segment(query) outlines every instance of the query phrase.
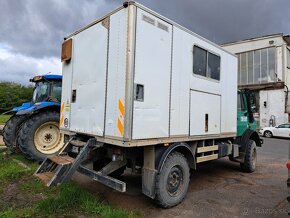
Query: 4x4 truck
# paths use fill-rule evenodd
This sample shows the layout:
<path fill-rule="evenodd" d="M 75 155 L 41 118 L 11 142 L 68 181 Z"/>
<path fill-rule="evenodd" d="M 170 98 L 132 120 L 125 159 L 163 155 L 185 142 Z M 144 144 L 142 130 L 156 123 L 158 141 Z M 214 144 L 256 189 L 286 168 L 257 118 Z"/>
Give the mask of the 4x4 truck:
<path fill-rule="evenodd" d="M 133 173 L 140 173 L 142 177 L 142 193 L 153 199 L 162 207 L 167 208 L 177 205 L 186 197 L 190 179 L 190 169 L 195 169 L 199 163 L 226 157 L 241 164 L 241 169 L 246 172 L 252 172 L 256 169 L 257 146 L 261 146 L 261 141 L 255 130 L 256 126 L 250 103 L 250 93 L 245 90 L 237 91 L 237 57 L 211 42 L 151 10 L 137 3 L 130 1 L 103 17 L 65 38 L 62 47 L 63 77 L 62 102 L 65 106 L 61 110 L 60 128 L 63 134 L 69 136 L 63 150 L 59 155 L 48 157 L 34 174 L 45 181 L 48 186 L 66 182 L 76 170 L 107 186 L 122 192 L 126 192 L 126 183 L 118 179 L 127 167 Z"/>

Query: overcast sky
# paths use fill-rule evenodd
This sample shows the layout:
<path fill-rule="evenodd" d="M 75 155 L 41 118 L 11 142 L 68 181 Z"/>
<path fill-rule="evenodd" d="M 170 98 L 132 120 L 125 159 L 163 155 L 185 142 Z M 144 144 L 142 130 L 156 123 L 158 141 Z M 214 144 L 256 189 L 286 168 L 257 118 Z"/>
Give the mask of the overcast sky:
<path fill-rule="evenodd" d="M 112 10 L 121 5 L 124 1 L 114 0 L 0 0 L 0 81 L 12 81 L 24 84 L 28 84 L 28 80 L 35 75 L 48 73 L 61 74 L 60 49 L 64 37 Z M 270 34 L 279 33 L 290 34 L 290 0 L 140 0 L 139 2 L 204 37 L 218 44 L 233 41 Z"/>

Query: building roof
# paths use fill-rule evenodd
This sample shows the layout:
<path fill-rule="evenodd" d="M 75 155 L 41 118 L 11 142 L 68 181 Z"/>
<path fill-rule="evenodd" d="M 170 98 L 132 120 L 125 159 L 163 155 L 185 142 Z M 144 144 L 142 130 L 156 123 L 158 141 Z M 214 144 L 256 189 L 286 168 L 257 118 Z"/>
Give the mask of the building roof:
<path fill-rule="evenodd" d="M 290 37 L 289 35 L 285 35 L 282 33 L 275 33 L 277 34 L 272 34 L 268 35 L 260 36 L 246 39 L 234 41 L 221 44 L 221 46 L 227 46 L 232 44 L 236 44 L 243 43 L 249 41 L 253 41 L 265 39 L 270 38 L 279 37 L 283 37 L 284 41 L 286 41 L 287 44 L 290 45 Z"/>

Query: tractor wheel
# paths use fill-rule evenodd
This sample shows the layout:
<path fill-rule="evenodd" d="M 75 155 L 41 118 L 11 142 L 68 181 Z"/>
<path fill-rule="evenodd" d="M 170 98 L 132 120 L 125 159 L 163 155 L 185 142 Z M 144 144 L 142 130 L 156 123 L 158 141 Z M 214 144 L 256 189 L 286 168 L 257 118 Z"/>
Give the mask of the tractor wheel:
<path fill-rule="evenodd" d="M 48 156 L 57 154 L 61 150 L 64 145 L 64 135 L 60 133 L 59 128 L 59 113 L 54 111 L 50 111 L 46 112 L 41 112 L 31 117 L 24 123 L 19 135 L 18 141 L 19 147 L 28 159 L 35 160 L 40 162 L 44 160 Z"/>
<path fill-rule="evenodd" d="M 158 205 L 164 208 L 169 208 L 174 206 L 182 202 L 186 195 L 189 186 L 190 176 L 190 169 L 186 158 L 181 153 L 177 152 L 172 152 L 174 153 L 169 154 L 160 173 L 156 176 L 156 195 L 155 199 Z"/>
<path fill-rule="evenodd" d="M 254 172 L 256 168 L 257 158 L 257 150 L 255 141 L 251 140 L 249 140 L 248 143 L 246 150 L 245 155 L 244 163 L 240 163 L 241 168 L 244 172 L 248 172 L 249 173 Z"/>
<path fill-rule="evenodd" d="M 23 115 L 13 115 L 6 123 L 3 129 L 3 140 L 8 149 L 13 150 L 15 150 L 18 146 L 16 145 L 18 145 L 17 141 L 19 132 L 22 126 L 22 125 L 27 118 L 27 116 Z"/>

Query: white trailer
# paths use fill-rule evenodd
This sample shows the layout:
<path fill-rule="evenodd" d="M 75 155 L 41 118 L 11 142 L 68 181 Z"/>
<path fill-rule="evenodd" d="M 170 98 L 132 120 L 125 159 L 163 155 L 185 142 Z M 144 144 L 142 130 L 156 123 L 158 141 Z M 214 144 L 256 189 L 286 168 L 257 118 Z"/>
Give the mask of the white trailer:
<path fill-rule="evenodd" d="M 126 2 L 123 6 L 67 37 L 63 44 L 62 50 L 63 72 L 62 102 L 60 124 L 61 131 L 70 137 L 67 143 L 80 151 L 76 161 L 66 157 L 68 166 L 70 162 L 69 176 L 76 169 L 94 179 L 120 191 L 126 191 L 126 183 L 111 177 L 114 173 L 123 172 L 126 166 L 134 172 L 142 171 L 142 192 L 155 200 L 163 207 L 171 207 L 181 202 L 187 191 L 189 180 L 189 168 L 195 169 L 197 163 L 216 159 L 230 155 L 234 159 L 244 165 L 244 169 L 254 171 L 256 144 L 260 145 L 259 137 L 254 131 L 247 128 L 250 134 L 242 140 L 237 134 L 237 58 L 217 45 L 188 30 L 151 10 L 135 2 Z M 94 164 L 93 170 L 78 165 L 90 150 Z M 248 169 L 245 163 L 246 148 L 253 149 Z M 47 161 L 60 163 L 59 156 L 47 159 Z M 42 165 L 36 174 L 45 172 Z M 67 179 L 59 179 L 56 183 L 52 181 L 48 184 L 59 183 Z"/>

